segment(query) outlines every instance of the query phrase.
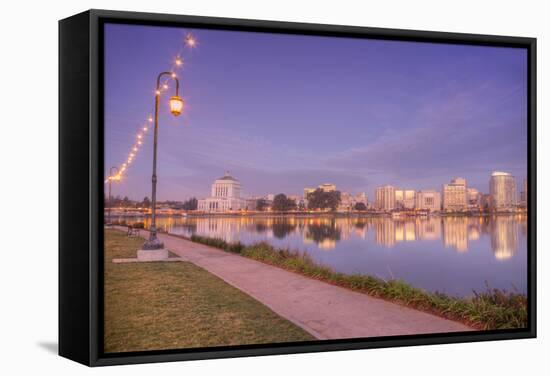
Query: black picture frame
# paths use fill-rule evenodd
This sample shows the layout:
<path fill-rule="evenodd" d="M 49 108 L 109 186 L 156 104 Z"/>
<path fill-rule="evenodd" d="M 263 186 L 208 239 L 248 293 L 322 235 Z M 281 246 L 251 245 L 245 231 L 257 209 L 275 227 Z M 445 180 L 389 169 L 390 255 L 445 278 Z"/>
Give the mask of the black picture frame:
<path fill-rule="evenodd" d="M 536 337 L 536 41 L 532 38 L 344 26 L 176 15 L 98 10 L 90 10 L 59 21 L 59 355 L 90 366 L 250 356 L 406 346 L 528 338 Z M 214 29 L 378 39 L 525 48 L 528 53 L 528 301 L 528 327 L 523 329 L 400 336 L 290 343 L 106 354 L 102 352 L 103 308 L 102 301 L 103 237 L 103 175 L 103 26 L 105 22 Z"/>

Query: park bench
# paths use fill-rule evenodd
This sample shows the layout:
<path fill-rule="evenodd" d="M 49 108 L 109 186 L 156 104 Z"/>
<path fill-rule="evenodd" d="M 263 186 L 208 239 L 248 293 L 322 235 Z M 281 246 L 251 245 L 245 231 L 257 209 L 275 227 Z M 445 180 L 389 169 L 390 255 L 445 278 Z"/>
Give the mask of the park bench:
<path fill-rule="evenodd" d="M 127 228 L 127 236 L 130 237 L 139 237 L 140 235 L 140 233 L 139 228 L 137 228 L 131 225 L 128 225 Z"/>

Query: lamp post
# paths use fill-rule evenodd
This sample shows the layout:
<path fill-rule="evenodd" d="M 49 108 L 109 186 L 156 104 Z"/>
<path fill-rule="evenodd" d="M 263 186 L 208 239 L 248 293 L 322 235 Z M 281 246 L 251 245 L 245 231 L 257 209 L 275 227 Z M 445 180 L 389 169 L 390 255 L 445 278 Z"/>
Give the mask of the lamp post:
<path fill-rule="evenodd" d="M 111 226 L 111 208 L 112 204 L 111 191 L 111 184 L 114 177 L 113 171 L 117 171 L 115 172 L 118 173 L 118 168 L 114 166 L 110 168 L 109 172 L 109 176 L 108 180 L 109 184 L 108 191 L 108 213 L 107 224 Z"/>
<path fill-rule="evenodd" d="M 157 177 L 156 173 L 157 157 L 158 133 L 158 117 L 160 98 L 160 82 L 163 76 L 168 76 L 175 80 L 176 84 L 176 95 L 170 98 L 169 103 L 171 113 L 175 116 L 179 116 L 183 109 L 184 102 L 179 96 L 179 81 L 173 72 L 163 72 L 158 75 L 156 83 L 155 102 L 154 125 L 153 163 L 152 180 L 152 207 L 150 233 L 149 239 L 144 244 L 142 248 L 144 250 L 159 250 L 164 248 L 163 243 L 157 238 L 156 217 L 156 193 Z"/>

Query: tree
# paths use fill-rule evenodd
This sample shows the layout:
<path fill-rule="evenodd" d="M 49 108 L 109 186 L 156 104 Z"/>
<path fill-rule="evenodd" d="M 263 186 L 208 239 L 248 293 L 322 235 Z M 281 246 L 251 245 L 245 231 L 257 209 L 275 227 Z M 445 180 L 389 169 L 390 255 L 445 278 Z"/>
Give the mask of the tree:
<path fill-rule="evenodd" d="M 335 211 L 341 201 L 341 196 L 340 191 L 334 191 L 326 192 L 320 189 L 316 189 L 316 190 L 308 195 L 308 209 L 329 209 Z"/>
<path fill-rule="evenodd" d="M 122 201 L 122 206 L 125 207 L 129 207 L 131 203 L 129 198 L 126 196 L 125 196 Z"/>
<path fill-rule="evenodd" d="M 142 201 L 141 206 L 144 208 L 149 208 L 151 204 L 150 199 L 148 197 L 144 197 Z"/>
<path fill-rule="evenodd" d="M 258 211 L 262 211 L 266 210 L 269 205 L 267 201 L 268 200 L 262 199 L 258 199 L 256 202 L 256 208 Z"/>
<path fill-rule="evenodd" d="M 284 194 L 279 194 L 275 196 L 273 201 L 272 208 L 275 211 L 287 211 L 291 210 L 296 209 L 296 205 L 295 201 L 289 198 Z"/>
<path fill-rule="evenodd" d="M 355 210 L 359 211 L 363 211 L 367 210 L 367 205 L 366 207 L 365 203 L 361 202 L 357 202 L 354 207 Z"/>
<path fill-rule="evenodd" d="M 183 203 L 182 208 L 185 210 L 196 210 L 198 206 L 198 200 L 194 197 L 193 197 Z"/>

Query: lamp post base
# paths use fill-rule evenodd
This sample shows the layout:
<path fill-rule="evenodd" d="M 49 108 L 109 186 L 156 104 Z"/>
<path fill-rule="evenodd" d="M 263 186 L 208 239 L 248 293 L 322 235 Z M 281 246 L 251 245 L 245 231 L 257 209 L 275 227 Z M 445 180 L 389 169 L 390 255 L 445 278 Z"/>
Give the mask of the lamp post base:
<path fill-rule="evenodd" d="M 154 236 L 152 237 L 151 237 L 143 244 L 142 249 L 145 250 L 159 250 L 164 248 L 164 244 L 155 236 Z"/>
<path fill-rule="evenodd" d="M 167 249 L 147 250 L 143 249 L 137 251 L 137 257 L 138 261 L 164 261 L 168 260 L 169 256 L 169 253 Z"/>

